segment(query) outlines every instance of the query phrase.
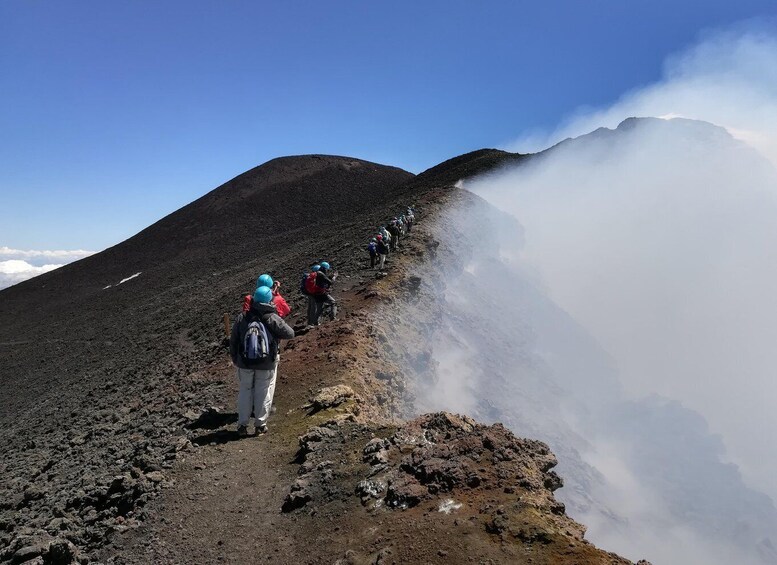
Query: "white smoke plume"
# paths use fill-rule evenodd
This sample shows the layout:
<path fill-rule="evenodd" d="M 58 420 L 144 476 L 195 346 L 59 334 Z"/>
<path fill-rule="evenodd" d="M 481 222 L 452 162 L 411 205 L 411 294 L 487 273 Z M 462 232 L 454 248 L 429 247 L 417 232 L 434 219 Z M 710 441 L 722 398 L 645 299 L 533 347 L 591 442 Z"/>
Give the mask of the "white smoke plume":
<path fill-rule="evenodd" d="M 508 149 L 521 152 L 540 151 L 565 138 L 579 136 L 600 127 L 614 128 L 624 119 L 631 116 L 682 117 L 707 121 L 727 128 L 733 136 L 749 143 L 775 164 L 777 164 L 777 116 L 777 27 L 773 21 L 746 22 L 729 30 L 707 32 L 698 44 L 670 58 L 665 62 L 662 81 L 627 93 L 610 107 L 595 110 L 585 109 L 579 111 L 551 133 L 536 132 L 511 144 Z"/>
<path fill-rule="evenodd" d="M 665 120 L 627 120 L 615 132 L 606 129 L 562 144 L 511 169 L 465 182 L 463 186 L 515 218 L 523 229 L 520 245 L 509 238 L 499 253 L 505 265 L 536 287 L 522 298 L 523 326 L 511 337 L 520 359 L 506 347 L 501 361 L 459 379 L 455 368 L 447 368 L 439 391 L 463 389 L 524 435 L 534 431 L 560 454 L 562 475 L 579 473 L 560 494 L 570 502 L 573 517 L 588 524 L 591 541 L 632 558 L 646 557 L 657 563 L 768 563 L 775 559 L 777 480 L 777 346 L 777 152 L 777 36 L 763 26 L 708 35 L 700 44 L 668 61 L 664 81 L 625 95 L 614 107 L 578 115 L 545 139 L 557 139 L 617 125 L 630 116 L 656 116 Z M 535 306 L 546 298 L 556 304 L 612 359 L 612 375 L 581 336 L 572 338 L 558 315 Z M 485 262 L 472 268 L 477 278 L 465 282 L 488 293 L 501 292 L 491 282 L 508 276 Z M 520 387 L 493 377 L 511 363 Z M 477 359 L 500 354 L 492 341 Z M 475 338 L 457 351 L 480 350 Z M 455 306 L 455 286 L 447 295 Z M 704 120 L 725 128 L 681 118 Z M 477 404 L 470 397 L 461 408 Z"/>

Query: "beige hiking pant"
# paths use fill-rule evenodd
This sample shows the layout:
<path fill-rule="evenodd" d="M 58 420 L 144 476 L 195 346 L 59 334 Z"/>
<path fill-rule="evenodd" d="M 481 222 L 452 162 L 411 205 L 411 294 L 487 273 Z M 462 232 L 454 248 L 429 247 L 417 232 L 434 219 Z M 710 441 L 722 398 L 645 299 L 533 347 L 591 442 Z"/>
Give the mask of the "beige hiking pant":
<path fill-rule="evenodd" d="M 239 382 L 239 390 L 237 403 L 238 407 L 238 426 L 243 426 L 248 424 L 253 409 L 255 420 L 255 426 L 266 425 L 272 404 L 275 388 L 278 363 L 273 368 L 267 370 L 237 368 L 237 374 Z"/>

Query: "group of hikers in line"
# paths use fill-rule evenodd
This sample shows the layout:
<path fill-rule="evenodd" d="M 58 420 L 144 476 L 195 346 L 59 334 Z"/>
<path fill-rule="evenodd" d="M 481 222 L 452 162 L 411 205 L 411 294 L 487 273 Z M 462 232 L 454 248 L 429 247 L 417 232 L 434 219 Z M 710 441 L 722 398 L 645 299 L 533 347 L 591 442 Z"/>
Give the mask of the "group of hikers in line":
<path fill-rule="evenodd" d="M 379 270 L 384 270 L 385 261 L 389 253 L 398 249 L 400 238 L 404 237 L 411 231 L 415 218 L 415 212 L 413 206 L 407 208 L 406 213 L 398 217 L 393 217 L 387 226 L 380 226 L 378 233 L 370 239 L 367 248 L 370 258 L 370 267 L 374 269 L 377 262 Z"/>
<path fill-rule="evenodd" d="M 232 326 L 229 341 L 230 354 L 237 371 L 239 390 L 237 402 L 238 413 L 237 432 L 239 437 L 246 437 L 252 411 L 254 416 L 255 434 L 267 433 L 267 421 L 271 410 L 280 358 L 279 340 L 295 337 L 295 330 L 283 320 L 292 312 L 290 307 L 279 291 L 281 284 L 268 274 L 263 274 L 258 277 L 254 294 L 244 296 L 241 312 Z M 325 260 L 313 265 L 303 276 L 300 285 L 300 291 L 308 297 L 307 312 L 308 329 L 319 325 L 320 318 L 327 307 L 330 320 L 335 320 L 337 315 L 337 302 L 330 292 L 337 278 L 337 274 Z M 413 208 L 409 207 L 406 214 L 392 218 L 388 226 L 381 226 L 377 235 L 371 239 L 368 248 L 371 260 L 371 268 L 375 268 L 376 256 L 380 258 L 380 270 L 384 269 L 386 255 L 398 248 L 399 240 L 411 230 L 415 217 Z"/>

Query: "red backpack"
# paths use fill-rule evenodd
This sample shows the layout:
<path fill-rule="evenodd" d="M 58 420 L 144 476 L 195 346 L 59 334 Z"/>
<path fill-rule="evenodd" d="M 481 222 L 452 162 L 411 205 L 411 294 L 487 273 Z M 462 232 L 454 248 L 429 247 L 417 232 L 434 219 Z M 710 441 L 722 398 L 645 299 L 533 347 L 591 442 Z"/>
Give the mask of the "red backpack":
<path fill-rule="evenodd" d="M 321 294 L 321 288 L 316 285 L 317 272 L 313 270 L 307 277 L 305 283 L 305 288 L 306 292 L 310 295 L 314 295 Z"/>
<path fill-rule="evenodd" d="M 242 312 L 245 314 L 251 309 L 252 303 L 253 300 L 251 295 L 246 295 L 243 300 L 242 308 Z"/>

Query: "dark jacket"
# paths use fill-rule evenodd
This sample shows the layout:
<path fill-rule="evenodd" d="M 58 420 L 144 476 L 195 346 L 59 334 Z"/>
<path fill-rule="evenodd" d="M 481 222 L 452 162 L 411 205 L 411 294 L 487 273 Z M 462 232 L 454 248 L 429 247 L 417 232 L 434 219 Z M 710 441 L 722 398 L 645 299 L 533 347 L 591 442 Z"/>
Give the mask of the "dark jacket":
<path fill-rule="evenodd" d="M 377 242 L 377 252 L 380 254 L 384 255 L 388 254 L 389 251 L 388 246 L 383 240 Z"/>
<path fill-rule="evenodd" d="M 392 240 L 399 239 L 400 234 L 400 230 L 396 225 L 392 224 L 387 227 L 387 229 L 392 236 Z"/>
<path fill-rule="evenodd" d="M 294 331 L 278 314 L 274 305 L 254 302 L 248 313 L 239 315 L 233 325 L 230 340 L 230 353 L 233 363 L 240 368 L 247 369 L 239 353 L 240 345 L 240 336 L 245 334 L 251 318 L 261 320 L 277 341 L 284 339 L 290 339 L 294 337 Z M 278 355 L 256 366 L 250 368 L 264 370 L 271 369 L 278 363 Z"/>
<path fill-rule="evenodd" d="M 320 288 L 320 289 L 324 289 L 324 292 L 328 292 L 329 288 L 334 284 L 334 279 L 327 276 L 322 271 L 318 271 L 316 279 L 316 286 Z"/>

